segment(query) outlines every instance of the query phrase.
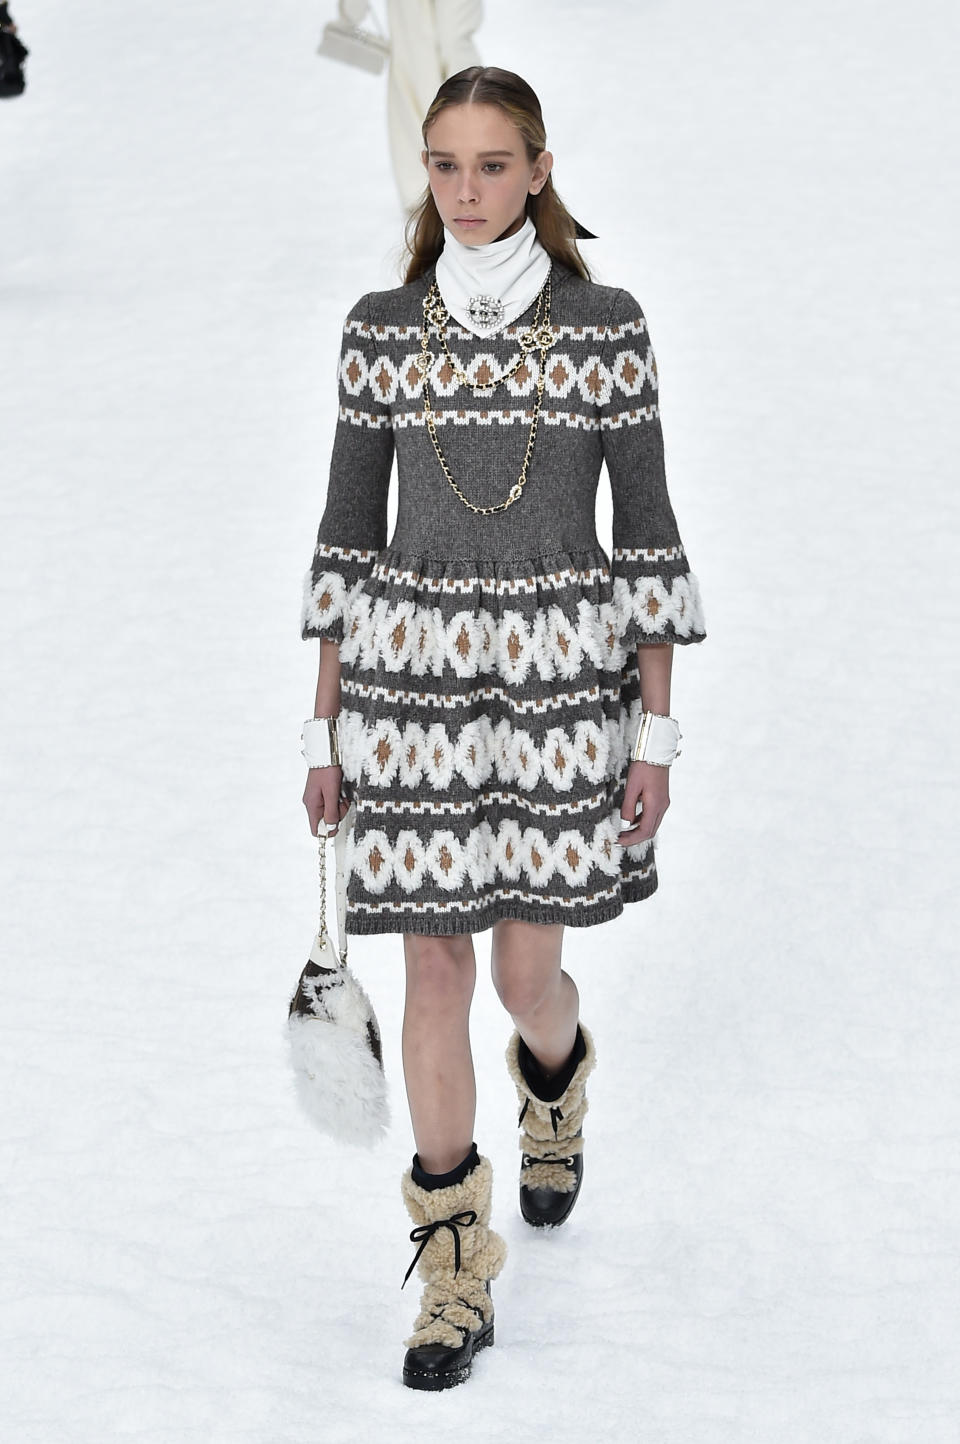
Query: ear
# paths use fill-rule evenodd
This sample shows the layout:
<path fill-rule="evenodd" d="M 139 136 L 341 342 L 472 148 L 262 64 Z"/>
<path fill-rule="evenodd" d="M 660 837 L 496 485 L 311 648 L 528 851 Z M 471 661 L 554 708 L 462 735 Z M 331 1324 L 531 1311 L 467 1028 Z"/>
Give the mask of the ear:
<path fill-rule="evenodd" d="M 428 151 L 424 147 L 421 151 L 420 159 L 424 169 L 428 169 L 429 159 Z"/>
<path fill-rule="evenodd" d="M 551 152 L 545 150 L 540 153 L 535 163 L 528 190 L 532 194 L 539 194 L 548 180 L 553 164 L 553 157 Z"/>

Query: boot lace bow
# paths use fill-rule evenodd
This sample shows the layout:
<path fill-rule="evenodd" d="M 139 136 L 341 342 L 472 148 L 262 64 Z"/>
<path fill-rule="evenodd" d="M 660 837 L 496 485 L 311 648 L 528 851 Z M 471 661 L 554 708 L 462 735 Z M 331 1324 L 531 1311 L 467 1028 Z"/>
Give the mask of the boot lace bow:
<path fill-rule="evenodd" d="M 431 1238 L 440 1230 L 446 1228 L 453 1234 L 454 1244 L 454 1275 L 458 1274 L 461 1264 L 460 1228 L 470 1226 L 476 1223 L 478 1215 L 474 1210 L 464 1210 L 447 1218 L 434 1221 L 414 1228 L 409 1235 L 411 1242 L 419 1243 L 419 1247 L 405 1275 L 401 1289 L 405 1286 Z"/>

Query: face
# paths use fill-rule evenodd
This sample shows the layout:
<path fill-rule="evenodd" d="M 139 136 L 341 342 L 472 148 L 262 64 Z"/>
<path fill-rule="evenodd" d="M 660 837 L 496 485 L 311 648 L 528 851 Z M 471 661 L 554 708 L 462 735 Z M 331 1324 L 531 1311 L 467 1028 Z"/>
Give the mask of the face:
<path fill-rule="evenodd" d="M 471 103 L 444 107 L 427 132 L 428 149 L 421 152 L 432 193 L 442 221 L 465 246 L 480 246 L 515 233 L 524 223 L 527 194 L 538 194 L 548 179 L 553 157 L 544 150 L 533 164 L 528 160 L 523 136 L 498 105 Z"/>

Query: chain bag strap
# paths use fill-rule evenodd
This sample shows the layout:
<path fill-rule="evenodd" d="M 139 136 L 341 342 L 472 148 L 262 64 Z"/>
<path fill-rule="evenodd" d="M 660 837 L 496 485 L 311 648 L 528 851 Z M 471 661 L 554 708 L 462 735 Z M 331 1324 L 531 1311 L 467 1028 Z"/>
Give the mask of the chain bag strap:
<path fill-rule="evenodd" d="M 321 821 L 318 843 L 318 871 L 320 887 L 319 924 L 310 953 L 288 1007 L 287 1030 L 298 1099 L 313 1123 L 334 1139 L 370 1146 L 382 1136 L 390 1123 L 379 1026 L 368 995 L 347 964 L 346 897 L 349 846 L 357 812 L 354 801 L 340 824 L 335 840 L 336 875 L 335 888 L 339 947 L 335 947 L 326 923 L 326 842 Z"/>

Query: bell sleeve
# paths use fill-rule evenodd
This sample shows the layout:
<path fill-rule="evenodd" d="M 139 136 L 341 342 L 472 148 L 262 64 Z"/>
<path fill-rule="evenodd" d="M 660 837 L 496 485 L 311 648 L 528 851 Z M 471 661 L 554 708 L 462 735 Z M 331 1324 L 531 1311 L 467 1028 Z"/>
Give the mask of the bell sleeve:
<path fill-rule="evenodd" d="M 351 309 L 344 326 L 338 373 L 339 415 L 334 439 L 325 504 L 319 527 L 311 568 L 304 579 L 300 634 L 304 640 L 321 637 L 341 643 L 354 597 L 370 573 L 378 552 L 385 546 L 387 537 L 387 504 L 394 449 L 391 414 L 377 379 L 375 328 L 370 320 L 368 295 Z"/>
<path fill-rule="evenodd" d="M 628 651 L 641 644 L 669 642 L 687 644 L 702 641 L 706 634 L 698 580 L 690 570 L 667 489 L 658 396 L 657 368 L 643 312 L 634 297 L 622 289 L 616 295 L 606 330 L 602 359 L 603 392 L 600 398 L 599 420 L 603 452 L 611 485 L 613 509 L 612 564 L 614 599 L 621 622 L 621 640 Z"/>

